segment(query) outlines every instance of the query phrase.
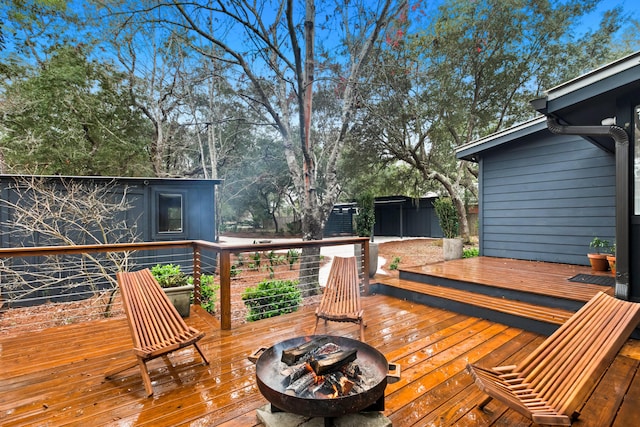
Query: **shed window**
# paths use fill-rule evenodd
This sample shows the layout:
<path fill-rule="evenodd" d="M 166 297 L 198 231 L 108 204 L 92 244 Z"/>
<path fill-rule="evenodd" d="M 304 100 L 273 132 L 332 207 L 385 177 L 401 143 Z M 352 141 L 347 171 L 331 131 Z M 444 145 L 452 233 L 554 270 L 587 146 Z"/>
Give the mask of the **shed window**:
<path fill-rule="evenodd" d="M 181 233 L 183 230 L 183 198 L 182 194 L 176 194 L 160 193 L 158 196 L 158 233 Z"/>
<path fill-rule="evenodd" d="M 634 114 L 634 184 L 634 215 L 640 215 L 640 105 L 635 107 Z"/>

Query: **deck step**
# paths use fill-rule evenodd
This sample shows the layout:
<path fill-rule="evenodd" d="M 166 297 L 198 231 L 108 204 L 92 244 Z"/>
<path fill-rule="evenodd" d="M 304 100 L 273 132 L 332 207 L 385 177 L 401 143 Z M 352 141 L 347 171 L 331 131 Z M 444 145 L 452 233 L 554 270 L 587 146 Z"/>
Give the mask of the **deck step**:
<path fill-rule="evenodd" d="M 373 292 L 404 298 L 409 300 L 475 316 L 548 335 L 554 331 L 572 315 L 573 311 L 560 308 L 549 307 L 520 301 L 485 295 L 485 294 L 397 278 L 388 278 L 376 276 L 375 283 L 372 287 Z"/>

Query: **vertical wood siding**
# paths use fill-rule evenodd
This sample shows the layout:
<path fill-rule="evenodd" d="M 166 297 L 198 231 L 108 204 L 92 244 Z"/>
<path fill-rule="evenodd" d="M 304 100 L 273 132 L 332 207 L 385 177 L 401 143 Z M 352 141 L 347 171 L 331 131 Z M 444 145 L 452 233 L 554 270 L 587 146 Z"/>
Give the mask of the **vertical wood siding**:
<path fill-rule="evenodd" d="M 552 135 L 545 130 L 483 154 L 482 193 L 481 239 L 482 255 L 541 261 L 588 265 L 587 252 L 594 236 L 613 241 L 615 233 L 615 155 L 603 151 L 581 137 Z"/>

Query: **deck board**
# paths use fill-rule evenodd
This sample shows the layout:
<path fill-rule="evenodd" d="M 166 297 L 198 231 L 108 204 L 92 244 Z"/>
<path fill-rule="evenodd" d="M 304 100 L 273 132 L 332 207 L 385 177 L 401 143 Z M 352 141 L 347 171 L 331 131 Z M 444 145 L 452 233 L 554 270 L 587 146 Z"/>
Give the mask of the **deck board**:
<path fill-rule="evenodd" d="M 192 348 L 186 348 L 169 355 L 170 368 L 162 357 L 149 363 L 155 394 L 148 399 L 137 368 L 126 371 L 109 381 L 102 374 L 114 366 L 133 359 L 130 336 L 124 319 L 111 319 L 58 327 L 19 336 L 0 339 L 0 424 L 4 426 L 46 425 L 191 426 L 257 426 L 255 410 L 267 402 L 257 390 L 254 367 L 246 356 L 259 345 L 269 346 L 286 338 L 309 334 L 315 323 L 312 307 L 305 307 L 295 313 L 240 326 L 230 331 L 221 331 L 217 321 L 195 306 L 187 323 L 208 333 L 200 342 L 211 362 L 211 366 L 204 366 Z M 368 327 L 365 331 L 366 342 L 384 352 L 390 362 L 400 363 L 402 370 L 401 380 L 386 387 L 386 414 L 396 427 L 418 425 L 532 425 L 529 421 L 495 401 L 488 405 L 489 413 L 481 412 L 475 407 L 483 397 L 464 370 L 467 361 L 492 366 L 519 360 L 543 340 L 541 336 L 515 328 L 382 295 L 362 298 Z M 637 354 L 638 342 L 631 341 L 609 370 L 584 409 L 585 420 L 574 425 L 625 425 L 624 421 L 640 418 L 640 388 L 639 361 L 631 356 Z M 359 337 L 358 325 L 331 322 L 325 327 L 322 321 L 317 332 Z"/>

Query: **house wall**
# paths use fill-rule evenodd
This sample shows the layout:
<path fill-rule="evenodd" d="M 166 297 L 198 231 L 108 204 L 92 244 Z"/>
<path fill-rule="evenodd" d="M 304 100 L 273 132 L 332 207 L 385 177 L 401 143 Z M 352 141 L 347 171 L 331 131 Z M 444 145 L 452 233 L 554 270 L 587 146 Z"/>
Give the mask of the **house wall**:
<path fill-rule="evenodd" d="M 482 154 L 482 163 L 480 180 L 481 202 L 479 219 L 481 255 L 488 256 L 588 265 L 587 252 L 594 236 L 613 241 L 615 234 L 615 155 L 603 151 L 581 137 L 552 135 L 546 130 Z"/>

